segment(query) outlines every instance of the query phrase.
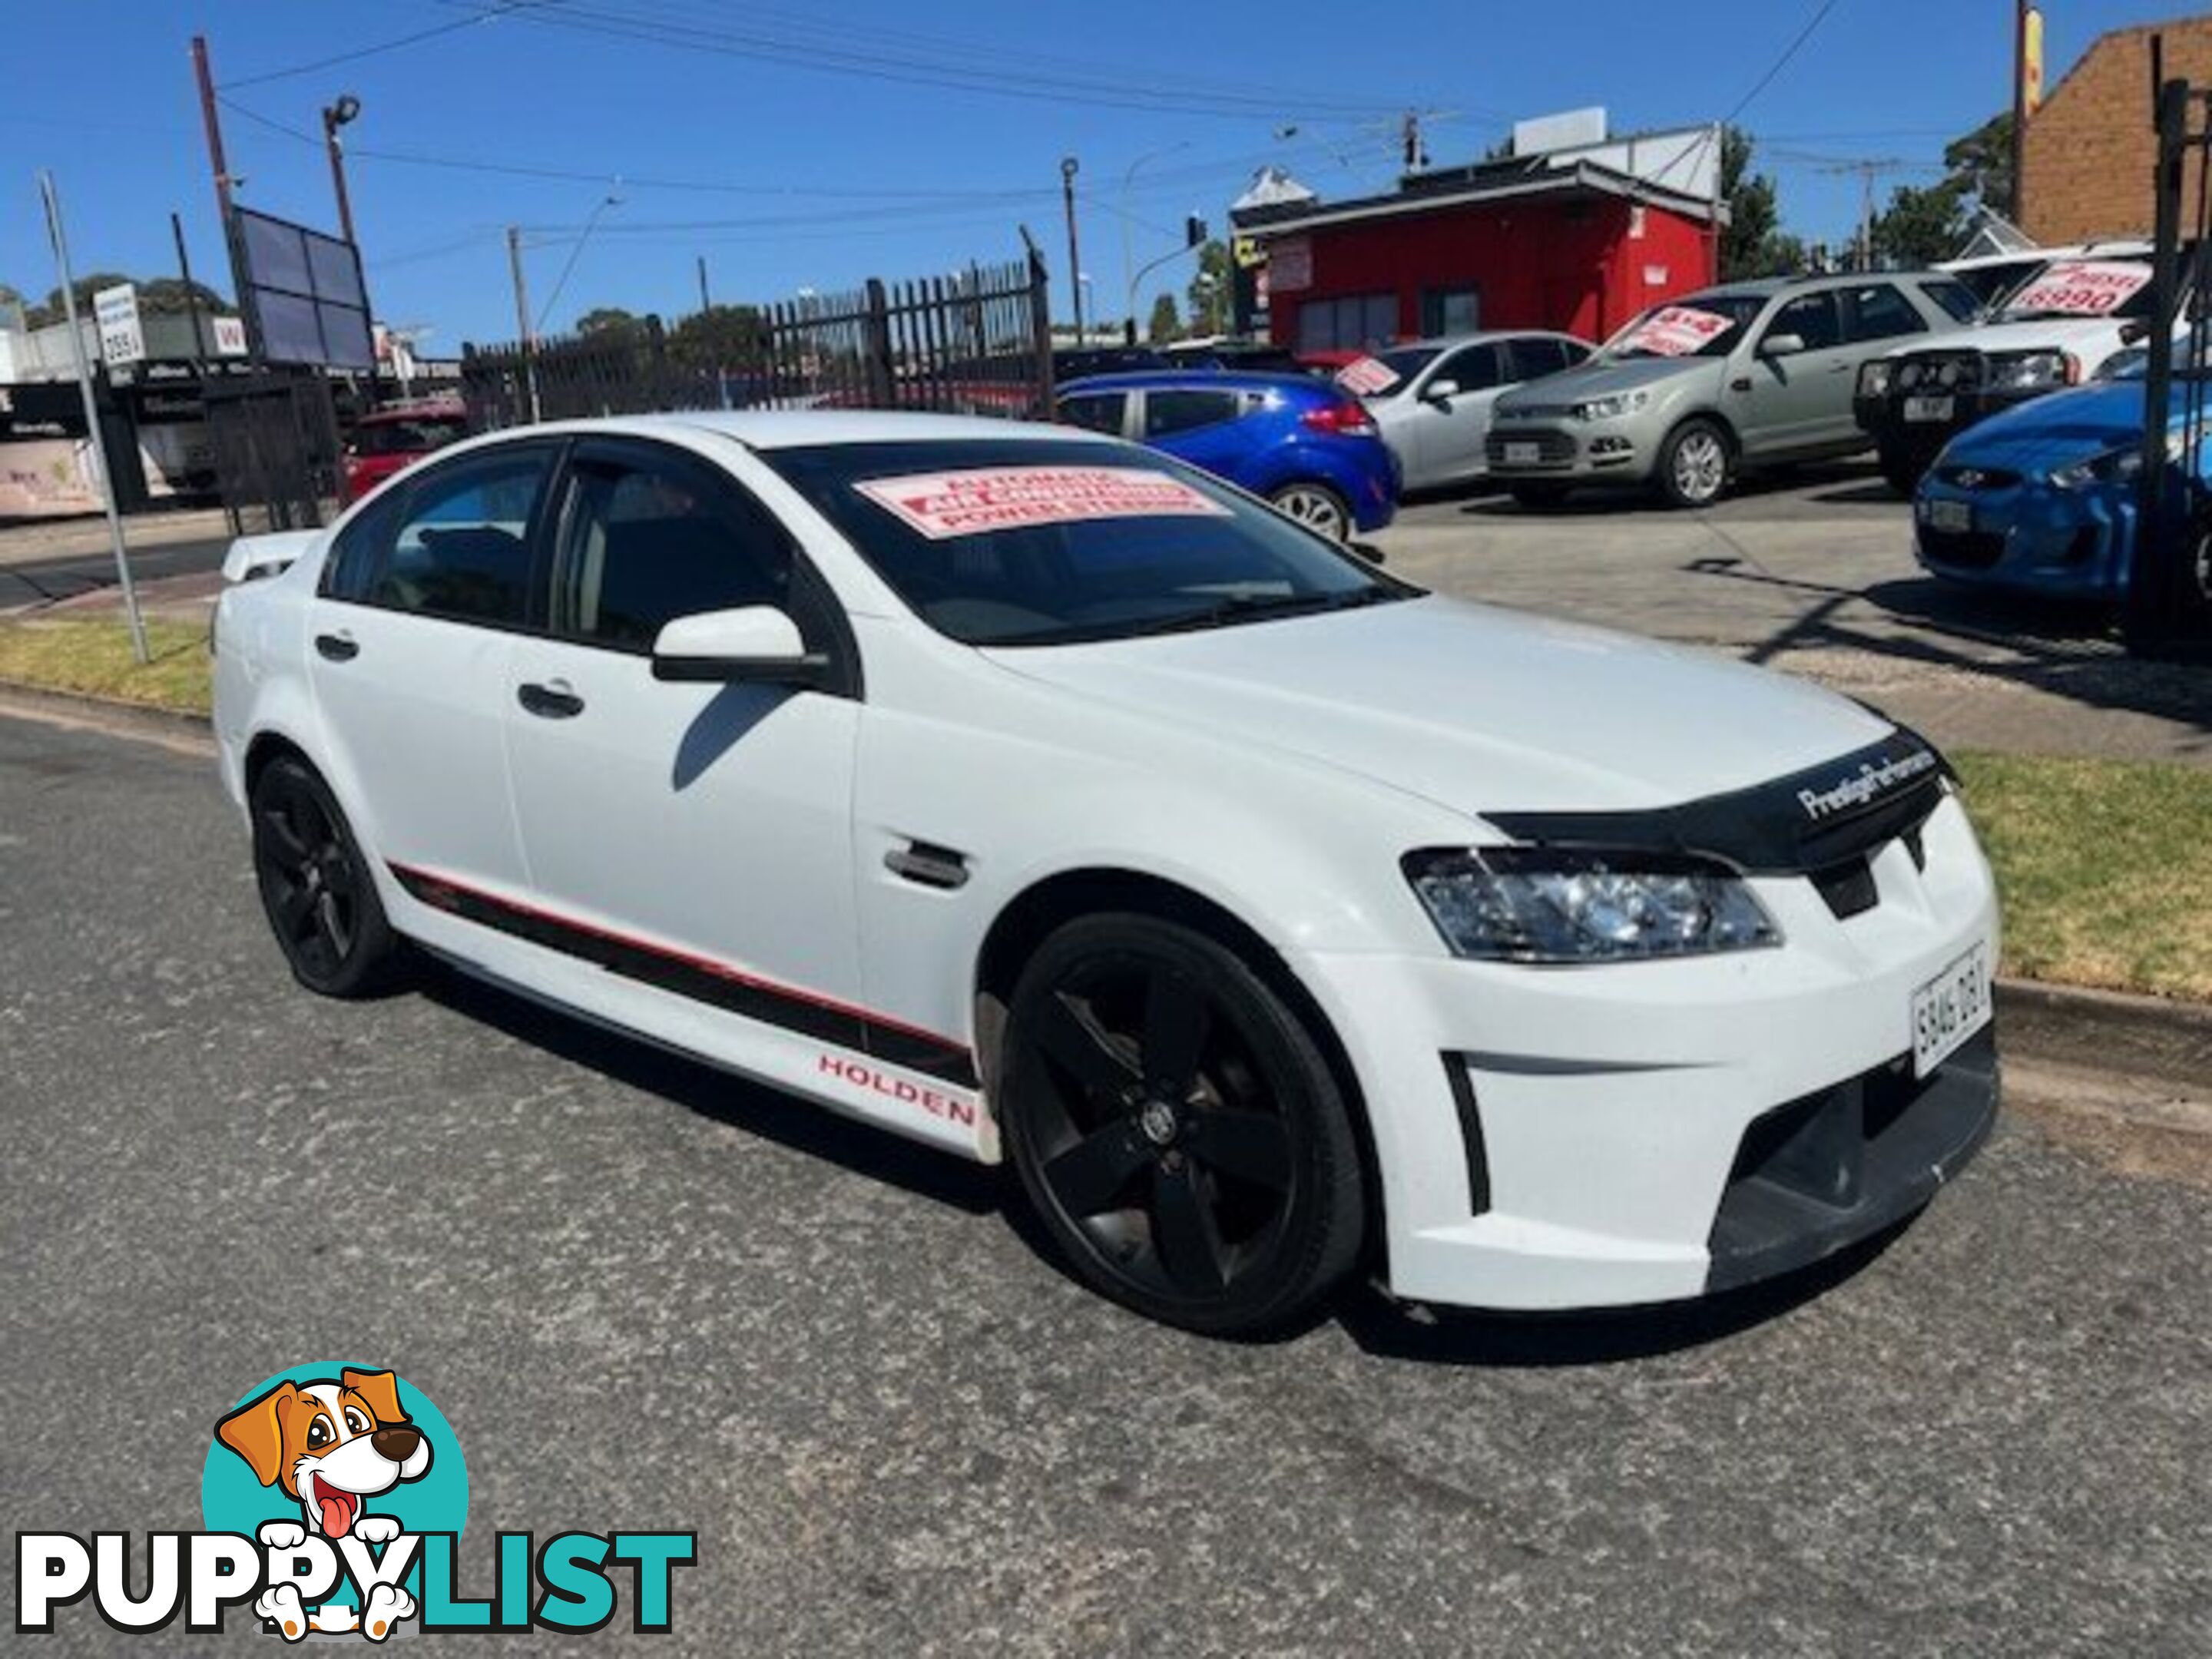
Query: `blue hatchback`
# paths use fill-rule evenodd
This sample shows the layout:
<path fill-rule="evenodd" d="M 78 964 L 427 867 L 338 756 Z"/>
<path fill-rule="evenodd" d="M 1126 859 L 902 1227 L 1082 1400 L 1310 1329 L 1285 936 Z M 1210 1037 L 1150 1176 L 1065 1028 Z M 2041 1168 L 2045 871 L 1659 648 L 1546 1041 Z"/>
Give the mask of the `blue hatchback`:
<path fill-rule="evenodd" d="M 2100 382 L 2040 398 L 1984 421 L 1953 439 L 1922 483 L 1915 499 L 1916 555 L 1922 566 L 1938 576 L 2017 591 L 2107 601 L 2124 596 L 2131 567 L 2137 519 L 2146 391 L 2139 354 Z M 2170 408 L 2177 428 L 2197 398 L 2191 388 L 2177 385 Z"/>
<path fill-rule="evenodd" d="M 1308 376 L 1195 370 L 1115 374 L 1076 380 L 1060 389 L 1056 409 L 1062 422 L 1145 443 L 1221 477 L 1337 540 L 1382 529 L 1392 520 L 1400 489 L 1396 465 L 1366 407 L 1330 382 Z"/>

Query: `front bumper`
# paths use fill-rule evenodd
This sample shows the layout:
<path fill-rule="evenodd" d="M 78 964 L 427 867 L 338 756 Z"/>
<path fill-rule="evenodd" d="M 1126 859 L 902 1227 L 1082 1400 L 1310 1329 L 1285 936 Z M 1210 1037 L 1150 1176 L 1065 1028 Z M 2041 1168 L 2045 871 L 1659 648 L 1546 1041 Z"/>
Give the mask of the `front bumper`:
<path fill-rule="evenodd" d="M 1683 1300 L 1820 1259 L 1916 1209 L 1966 1162 L 1987 1133 L 1997 1098 L 1994 1042 L 1986 1030 L 1919 1082 L 1911 1078 L 1911 995 L 1978 943 L 1996 956 L 1998 918 L 1988 868 L 1957 799 L 1947 798 L 1917 832 L 1924 866 L 1901 837 L 1868 859 L 1875 902 L 1841 921 L 1811 877 L 1754 878 L 1754 888 L 1784 933 L 1781 947 L 1675 962 L 1548 969 L 1455 959 L 1308 953 L 1292 963 L 1331 1018 L 1360 1079 L 1382 1170 L 1390 1288 L 1408 1299 L 1502 1310 L 1559 1310 Z"/>
<path fill-rule="evenodd" d="M 1947 465 L 1924 480 L 1915 499 L 1915 556 L 1924 569 L 1947 579 L 2007 590 L 2087 599 L 2112 600 L 2125 592 L 2138 513 L 2135 490 L 2125 484 L 2064 491 L 2044 481 L 1990 469 L 1966 468 L 1983 481 L 1981 488 L 1966 488 L 1945 476 L 1956 469 Z"/>
<path fill-rule="evenodd" d="M 1873 438 L 1882 454 L 1910 459 L 1917 470 L 1925 471 L 1953 437 L 1990 416 L 2048 395 L 2061 386 L 2019 391 L 1996 391 L 1969 386 L 1940 388 L 1933 386 L 1915 394 L 1894 390 L 1881 398 L 1854 397 L 1854 416 L 1860 428 Z M 1946 411 L 1938 416 L 1929 413 L 1930 398 Z"/>
<path fill-rule="evenodd" d="M 1491 479 L 1504 483 L 1552 481 L 1585 485 L 1644 481 L 1650 471 L 1650 450 L 1620 422 L 1590 423 L 1557 422 L 1522 426 L 1494 424 L 1486 441 L 1486 458 Z"/>

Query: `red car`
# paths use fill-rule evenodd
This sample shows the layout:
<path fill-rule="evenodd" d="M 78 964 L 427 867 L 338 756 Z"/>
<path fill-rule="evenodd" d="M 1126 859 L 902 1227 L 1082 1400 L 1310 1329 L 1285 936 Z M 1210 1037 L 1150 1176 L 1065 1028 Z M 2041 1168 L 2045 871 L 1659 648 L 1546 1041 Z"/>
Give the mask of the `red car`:
<path fill-rule="evenodd" d="M 449 400 L 379 410 L 364 416 L 356 424 L 345 448 L 343 465 L 343 501 L 349 506 L 419 459 L 467 435 L 466 411 L 462 403 Z"/>

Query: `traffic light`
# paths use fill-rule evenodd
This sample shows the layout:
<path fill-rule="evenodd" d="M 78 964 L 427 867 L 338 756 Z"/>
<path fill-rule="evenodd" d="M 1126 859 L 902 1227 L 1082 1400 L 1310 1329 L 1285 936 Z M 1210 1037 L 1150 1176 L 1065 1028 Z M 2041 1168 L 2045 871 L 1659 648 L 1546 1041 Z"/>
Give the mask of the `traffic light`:
<path fill-rule="evenodd" d="M 1186 246 L 1193 248 L 1198 247 L 1208 240 L 1208 227 L 1206 220 L 1201 216 L 1192 215 L 1186 217 Z"/>

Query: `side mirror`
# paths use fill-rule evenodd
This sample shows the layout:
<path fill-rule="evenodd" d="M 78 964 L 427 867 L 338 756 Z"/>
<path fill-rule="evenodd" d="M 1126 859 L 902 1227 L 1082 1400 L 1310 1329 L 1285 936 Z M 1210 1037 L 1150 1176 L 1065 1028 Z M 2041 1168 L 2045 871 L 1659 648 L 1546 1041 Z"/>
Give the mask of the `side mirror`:
<path fill-rule="evenodd" d="M 1456 380 L 1446 378 L 1431 381 L 1423 390 L 1421 395 L 1425 401 L 1440 404 L 1445 403 L 1460 393 L 1462 388 Z"/>
<path fill-rule="evenodd" d="M 653 644 L 651 670 L 655 679 L 670 682 L 722 683 L 742 681 L 811 688 L 823 684 L 830 665 L 825 655 L 808 653 L 794 621 L 785 612 L 772 606 L 757 605 L 677 617 L 664 625 Z"/>
<path fill-rule="evenodd" d="M 1802 354 L 1808 349 L 1802 336 L 1790 333 L 1769 334 L 1761 342 L 1757 353 L 1762 357 L 1773 358 Z"/>
<path fill-rule="evenodd" d="M 2119 331 L 2119 339 L 2124 345 L 2133 346 L 2140 343 L 2148 337 L 2150 332 L 2150 325 L 2148 319 L 2136 319 L 2124 323 Z"/>

